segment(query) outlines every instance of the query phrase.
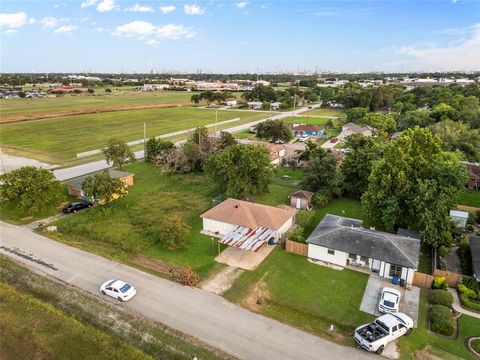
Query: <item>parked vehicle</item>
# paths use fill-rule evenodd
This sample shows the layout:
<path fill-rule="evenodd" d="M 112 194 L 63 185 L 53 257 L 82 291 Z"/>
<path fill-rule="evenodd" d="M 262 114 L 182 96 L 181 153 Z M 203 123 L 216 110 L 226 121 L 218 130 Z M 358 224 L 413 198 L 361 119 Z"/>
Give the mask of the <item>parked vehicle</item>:
<path fill-rule="evenodd" d="M 309 138 L 309 136 L 308 135 L 304 135 L 300 137 L 299 140 L 301 142 L 306 142 Z"/>
<path fill-rule="evenodd" d="M 132 285 L 121 280 L 109 280 L 101 285 L 100 291 L 103 295 L 107 295 L 117 299 L 122 302 L 127 301 L 134 297 L 136 294 L 136 289 Z"/>
<path fill-rule="evenodd" d="M 67 214 L 68 213 L 74 213 L 78 211 L 83 209 L 92 207 L 94 203 L 90 202 L 73 202 L 63 208 L 63 213 Z"/>
<path fill-rule="evenodd" d="M 386 287 L 382 289 L 378 306 L 379 311 L 383 313 L 394 313 L 398 312 L 401 295 L 400 291 L 389 287 Z"/>
<path fill-rule="evenodd" d="M 345 154 L 349 154 L 351 153 L 351 149 L 347 148 L 343 148 L 339 150 L 341 153 Z"/>
<path fill-rule="evenodd" d="M 362 325 L 355 330 L 354 337 L 359 346 L 370 352 L 376 352 L 377 354 L 381 354 L 388 343 L 404 335 L 407 336 L 411 334 L 414 323 L 410 317 L 402 313 L 394 313 L 392 314 L 385 314 L 378 318 L 372 323 Z"/>
<path fill-rule="evenodd" d="M 338 138 L 333 138 L 329 141 L 332 143 L 337 143 L 338 142 Z"/>

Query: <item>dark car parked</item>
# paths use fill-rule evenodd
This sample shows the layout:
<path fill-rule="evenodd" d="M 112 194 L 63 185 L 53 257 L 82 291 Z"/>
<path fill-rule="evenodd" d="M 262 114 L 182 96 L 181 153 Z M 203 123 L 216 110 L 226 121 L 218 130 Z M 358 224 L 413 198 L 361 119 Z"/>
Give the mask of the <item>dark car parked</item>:
<path fill-rule="evenodd" d="M 87 208 L 89 208 L 93 206 L 93 203 L 91 202 L 73 202 L 63 208 L 63 213 L 74 213 L 80 210 Z"/>

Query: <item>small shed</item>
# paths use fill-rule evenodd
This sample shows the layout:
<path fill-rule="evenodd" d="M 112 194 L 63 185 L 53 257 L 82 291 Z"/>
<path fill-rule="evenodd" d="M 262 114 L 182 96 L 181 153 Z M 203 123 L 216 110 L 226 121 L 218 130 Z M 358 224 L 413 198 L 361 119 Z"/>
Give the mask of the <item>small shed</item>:
<path fill-rule="evenodd" d="M 314 193 L 312 192 L 302 190 L 298 190 L 293 192 L 290 196 L 291 202 L 291 207 L 293 207 L 297 209 L 306 209 L 310 208 L 310 203 Z"/>
<path fill-rule="evenodd" d="M 469 215 L 469 213 L 464 211 L 452 210 L 450 210 L 450 217 L 452 220 L 455 224 L 461 228 L 465 228 Z"/>
<path fill-rule="evenodd" d="M 94 174 L 84 176 L 73 179 L 67 182 L 68 194 L 77 197 L 81 197 L 85 195 L 82 184 L 89 177 L 93 176 Z M 110 169 L 108 170 L 110 178 L 115 178 L 120 179 L 125 186 L 131 186 L 135 183 L 133 178 L 135 174 L 117 170 Z"/>
<path fill-rule="evenodd" d="M 271 105 L 271 109 L 273 110 L 277 110 L 281 109 L 282 105 L 282 103 L 280 102 L 272 102 Z"/>

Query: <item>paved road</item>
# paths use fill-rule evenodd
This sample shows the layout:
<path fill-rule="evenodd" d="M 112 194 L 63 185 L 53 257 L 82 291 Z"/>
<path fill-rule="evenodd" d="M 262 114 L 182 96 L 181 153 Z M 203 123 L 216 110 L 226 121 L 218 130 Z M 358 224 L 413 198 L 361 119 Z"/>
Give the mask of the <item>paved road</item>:
<path fill-rule="evenodd" d="M 53 172 L 55 176 L 58 180 L 63 181 L 95 172 L 112 167 L 104 160 L 100 160 L 72 167 L 54 170 Z M 278 113 L 270 117 L 254 121 L 249 123 L 243 124 L 236 126 L 223 130 L 232 133 L 247 129 L 255 125 L 268 119 L 280 119 L 294 115 L 293 112 L 284 112 L 282 113 Z M 144 156 L 144 150 L 135 152 L 136 159 L 142 159 Z M 308 107 L 304 107 L 296 110 L 295 115 L 303 112 L 308 110 Z M 184 142 L 179 140 L 177 143 Z M 167 136 L 168 134 L 164 135 Z"/>
<path fill-rule="evenodd" d="M 218 296 L 197 288 L 184 287 L 180 285 L 83 251 L 54 241 L 34 233 L 28 229 L 0 222 L 0 252 L 17 259 L 31 267 L 97 295 L 100 284 L 109 278 L 120 278 L 134 284 L 138 290 L 137 296 L 127 303 L 120 305 L 131 309 L 144 316 L 160 322 L 198 338 L 212 345 L 243 359 L 316 359 L 373 359 L 372 355 L 358 349 L 340 346 L 281 323 L 238 307 Z M 26 257 L 18 256 L 8 251 L 15 248 L 20 249 Z"/>

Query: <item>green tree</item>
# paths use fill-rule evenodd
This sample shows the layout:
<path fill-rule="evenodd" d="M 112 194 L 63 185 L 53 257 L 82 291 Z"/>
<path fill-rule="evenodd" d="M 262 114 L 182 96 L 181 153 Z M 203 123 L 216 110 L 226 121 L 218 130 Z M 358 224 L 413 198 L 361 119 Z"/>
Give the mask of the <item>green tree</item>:
<path fill-rule="evenodd" d="M 164 141 L 161 139 L 156 139 L 153 137 L 146 141 L 146 146 L 145 161 L 149 162 L 153 162 L 156 158 L 157 156 L 161 156 L 164 151 L 172 149 L 176 146 L 170 141 Z"/>
<path fill-rule="evenodd" d="M 191 97 L 191 102 L 193 102 L 197 104 L 200 103 L 201 99 L 199 94 L 193 94 Z"/>
<path fill-rule="evenodd" d="M 305 169 L 305 177 L 303 185 L 306 189 L 315 192 L 321 191 L 325 193 L 338 194 L 337 184 L 338 186 L 337 167 L 336 160 L 331 153 L 320 147 L 316 147 L 313 157 L 312 154 L 308 163 Z"/>
<path fill-rule="evenodd" d="M 114 194 L 121 195 L 124 191 L 124 185 L 120 179 L 110 177 L 108 170 L 104 170 L 103 172 L 87 177 L 82 184 L 84 192 L 90 200 L 104 201 L 106 204 L 114 200 L 113 197 Z"/>
<path fill-rule="evenodd" d="M 433 122 L 437 122 L 450 119 L 454 121 L 457 117 L 457 113 L 455 109 L 451 106 L 445 103 L 440 103 L 434 107 L 430 113 L 430 117 L 435 121 Z"/>
<path fill-rule="evenodd" d="M 187 240 L 190 232 L 190 227 L 184 220 L 181 216 L 177 215 L 172 215 L 167 217 L 163 217 L 159 222 L 158 227 L 155 232 L 156 239 L 159 243 L 165 247 L 170 250 L 176 250 L 180 249 L 185 248 L 187 244 Z"/>
<path fill-rule="evenodd" d="M 386 135 L 387 133 L 391 133 L 395 131 L 397 126 L 395 119 L 392 115 L 385 115 L 377 113 L 368 113 L 362 118 L 357 121 L 361 125 L 371 126 L 374 130 L 373 131 L 381 135 Z"/>
<path fill-rule="evenodd" d="M 450 229 L 449 210 L 455 204 L 459 191 L 464 187 L 467 177 L 465 168 L 460 162 L 456 154 L 445 152 L 441 150 L 441 142 L 429 129 L 416 127 L 405 131 L 400 138 L 385 147 L 383 157 L 374 163 L 370 177 L 367 190 L 362 197 L 362 204 L 365 213 L 377 226 L 391 230 L 398 226 L 410 228 L 421 233 L 422 239 L 426 244 L 437 246 L 443 234 Z"/>
<path fill-rule="evenodd" d="M 347 117 L 347 121 L 356 123 L 357 122 L 364 117 L 365 117 L 368 111 L 365 108 L 361 107 L 357 107 L 349 109 L 346 111 Z"/>
<path fill-rule="evenodd" d="M 449 151 L 454 151 L 458 150 L 462 152 L 467 160 L 472 162 L 476 162 L 480 161 L 480 129 L 471 129 L 469 125 L 461 122 L 455 122 L 451 120 L 445 120 L 431 126 L 432 132 L 438 136 L 442 141 L 442 149 Z"/>
<path fill-rule="evenodd" d="M 127 144 L 123 141 L 117 138 L 113 138 L 108 141 L 107 147 L 103 151 L 105 155 L 107 163 L 109 164 L 112 162 L 115 167 L 117 166 L 121 168 L 123 167 L 123 165 L 129 162 L 135 162 L 135 156 L 133 152 Z"/>
<path fill-rule="evenodd" d="M 37 214 L 58 204 L 63 197 L 61 185 L 55 178 L 52 172 L 46 169 L 41 169 L 30 166 L 26 166 L 4 174 L 0 176 L 0 196 L 1 200 L 15 205 L 18 209 L 26 214 Z"/>
<path fill-rule="evenodd" d="M 225 192 L 228 197 L 243 199 L 247 198 L 248 196 L 266 192 L 272 176 L 272 169 L 270 163 L 270 156 L 268 151 L 265 147 L 253 145 L 237 144 L 212 155 L 206 160 L 205 167 L 205 172 L 217 183 L 221 190 Z"/>
<path fill-rule="evenodd" d="M 426 127 L 430 125 L 433 121 L 428 110 L 413 110 L 411 111 L 407 111 L 403 114 L 397 117 L 398 125 L 398 130 L 404 130 L 409 128 L 413 128 L 416 126 L 422 127 Z"/>
<path fill-rule="evenodd" d="M 278 142 L 276 141 L 288 142 L 292 137 L 291 129 L 288 124 L 281 120 L 267 120 L 267 121 L 260 123 L 256 126 L 256 138 L 261 139 L 267 140 L 271 142 Z"/>

